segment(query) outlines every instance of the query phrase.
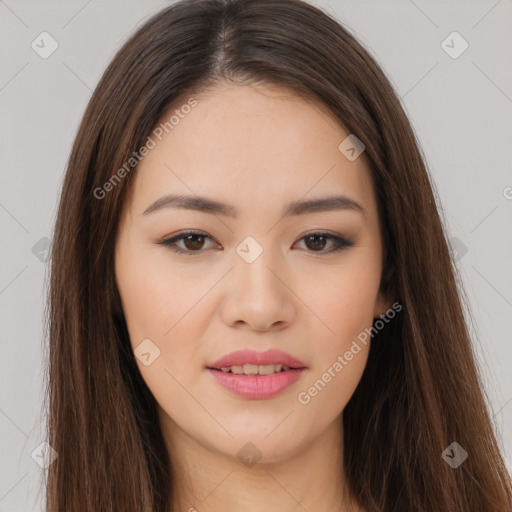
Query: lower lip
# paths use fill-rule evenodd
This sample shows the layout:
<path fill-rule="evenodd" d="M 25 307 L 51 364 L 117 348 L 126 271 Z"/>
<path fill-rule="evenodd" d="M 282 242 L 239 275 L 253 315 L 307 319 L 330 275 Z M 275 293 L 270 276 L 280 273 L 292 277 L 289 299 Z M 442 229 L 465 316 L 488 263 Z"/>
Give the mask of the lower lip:
<path fill-rule="evenodd" d="M 292 369 L 269 375 L 239 375 L 214 369 L 208 368 L 209 372 L 216 378 L 220 385 L 237 395 L 245 398 L 258 399 L 272 398 L 282 392 L 298 380 L 303 372 L 306 368 Z"/>

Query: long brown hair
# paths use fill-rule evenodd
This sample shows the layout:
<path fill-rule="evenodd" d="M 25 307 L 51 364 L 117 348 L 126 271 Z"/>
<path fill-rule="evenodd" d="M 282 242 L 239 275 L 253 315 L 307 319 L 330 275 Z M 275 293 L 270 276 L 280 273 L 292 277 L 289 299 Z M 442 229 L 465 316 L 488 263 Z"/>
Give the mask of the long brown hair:
<path fill-rule="evenodd" d="M 126 162 L 143 146 L 162 114 L 186 97 L 224 79 L 239 83 L 263 82 L 284 86 L 298 94 L 319 100 L 333 112 L 343 126 L 363 142 L 378 200 L 386 252 L 381 286 L 404 307 L 398 316 L 374 337 L 363 377 L 343 413 L 345 470 L 351 493 L 368 511 L 405 512 L 509 512 L 512 507 L 512 486 L 495 435 L 465 320 L 460 279 L 452 262 L 441 219 L 439 201 L 410 124 L 384 72 L 350 32 L 323 11 L 300 0 L 182 0 L 160 11 L 135 32 L 114 57 L 93 93 L 76 136 L 67 167 L 54 231 L 48 321 L 48 443 L 59 455 L 47 470 L 47 512 L 76 511 L 171 511 L 173 473 L 158 422 L 155 399 L 140 376 L 131 348 L 114 275 L 114 249 L 119 218 L 136 166 L 126 169 Z M 453 469 L 441 455 L 452 442 L 458 442 L 469 455 L 461 465 Z M 126 172 L 112 186 L 104 186 L 123 165 Z"/>

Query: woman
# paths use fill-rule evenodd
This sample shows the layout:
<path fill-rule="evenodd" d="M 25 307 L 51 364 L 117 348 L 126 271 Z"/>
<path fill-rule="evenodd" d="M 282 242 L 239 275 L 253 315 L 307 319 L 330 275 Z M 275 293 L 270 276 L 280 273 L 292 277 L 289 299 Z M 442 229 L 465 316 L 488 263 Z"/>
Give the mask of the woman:
<path fill-rule="evenodd" d="M 510 511 L 512 504 L 512 486 L 498 446 L 475 363 L 457 285 L 433 189 L 414 134 L 397 97 L 381 69 L 346 28 L 315 7 L 298 0 L 186 0 L 171 5 L 148 20 L 117 53 L 94 92 L 76 137 L 63 186 L 53 244 L 49 326 L 49 442 L 59 455 L 48 470 L 47 510 L 218 511 L 222 510 L 397 511 Z"/>

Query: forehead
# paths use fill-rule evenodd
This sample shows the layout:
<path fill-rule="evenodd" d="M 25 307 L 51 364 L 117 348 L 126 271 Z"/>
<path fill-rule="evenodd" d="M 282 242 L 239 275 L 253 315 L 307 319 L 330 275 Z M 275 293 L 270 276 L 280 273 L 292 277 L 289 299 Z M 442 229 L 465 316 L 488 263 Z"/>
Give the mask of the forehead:
<path fill-rule="evenodd" d="M 185 96 L 163 115 L 151 137 L 156 143 L 136 168 L 131 198 L 131 209 L 140 214 L 151 202 L 168 193 L 194 194 L 211 197 L 235 205 L 244 213 L 252 214 L 263 206 L 267 208 L 275 203 L 279 210 L 281 205 L 302 198 L 337 193 L 346 195 L 363 204 L 369 210 L 375 210 L 375 199 L 369 171 L 364 155 L 351 162 L 340 150 L 338 145 L 350 135 L 329 110 L 319 102 L 304 98 L 287 89 L 268 85 L 262 86 L 221 84 L 201 93 Z M 192 108 L 181 108 L 194 103 Z"/>

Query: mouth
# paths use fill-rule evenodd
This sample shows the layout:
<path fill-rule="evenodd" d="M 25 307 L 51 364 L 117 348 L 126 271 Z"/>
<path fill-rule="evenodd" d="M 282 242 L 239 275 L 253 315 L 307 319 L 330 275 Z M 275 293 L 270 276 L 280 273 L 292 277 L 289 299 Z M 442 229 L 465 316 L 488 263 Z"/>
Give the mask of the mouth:
<path fill-rule="evenodd" d="M 230 374 L 250 376 L 264 376 L 277 374 L 291 370 L 302 369 L 305 368 L 293 368 L 287 365 L 279 364 L 258 365 L 252 364 L 226 366 L 219 368 L 211 367 L 207 367 L 209 370 L 220 371 L 224 373 Z"/>
<path fill-rule="evenodd" d="M 303 369 L 307 367 L 303 362 L 283 351 L 275 349 L 269 349 L 263 352 L 250 349 L 242 349 L 228 354 L 216 361 L 207 365 L 208 369 L 218 370 L 227 373 L 232 373 L 238 375 L 267 375 L 295 369 Z"/>
<path fill-rule="evenodd" d="M 210 364 L 206 368 L 218 384 L 232 394 L 247 399 L 267 399 L 276 396 L 291 386 L 299 379 L 307 368 L 302 362 L 289 354 L 280 350 L 272 349 L 262 352 L 249 349 L 244 349 L 233 352 Z"/>

